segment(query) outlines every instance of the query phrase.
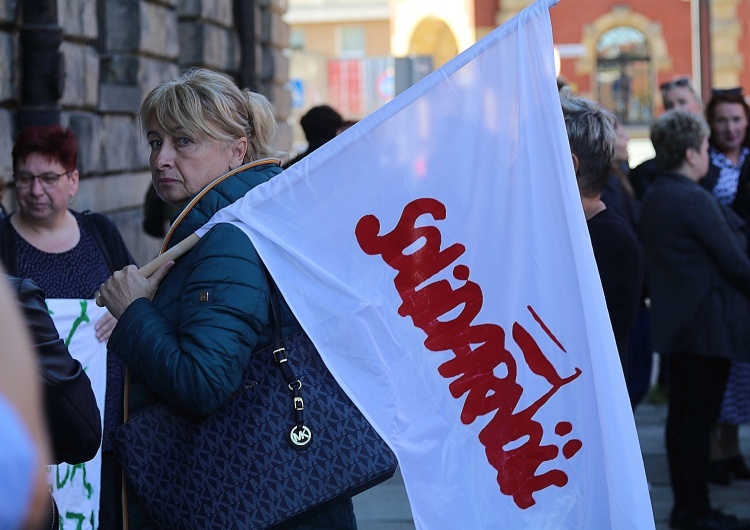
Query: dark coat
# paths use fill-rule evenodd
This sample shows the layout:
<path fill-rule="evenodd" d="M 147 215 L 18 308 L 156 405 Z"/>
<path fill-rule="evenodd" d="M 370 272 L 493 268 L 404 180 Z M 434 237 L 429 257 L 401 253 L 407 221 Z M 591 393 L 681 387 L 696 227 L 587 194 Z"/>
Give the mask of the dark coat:
<path fill-rule="evenodd" d="M 158 402 L 166 402 L 176 409 L 192 415 L 208 415 L 225 404 L 240 386 L 243 368 L 248 364 L 251 354 L 269 345 L 271 341 L 269 318 L 269 289 L 258 254 L 247 236 L 234 225 L 223 223 L 214 227 L 202 237 L 194 248 L 178 259 L 159 287 L 153 301 L 143 298 L 134 301 L 122 314 L 108 342 L 108 349 L 121 357 L 131 372 L 129 391 L 129 414 L 133 415 Z M 168 244 L 170 248 L 200 228 L 220 209 L 238 200 L 248 191 L 279 173 L 282 169 L 274 164 L 266 164 L 234 174 L 213 187 L 178 221 Z M 350 500 L 308 517 L 300 528 L 348 528 L 331 523 L 353 517 Z M 128 496 L 129 526 L 132 530 L 150 528 L 149 519 L 131 491 Z M 302 329 L 282 299 L 282 332 L 284 336 Z"/>
<path fill-rule="evenodd" d="M 740 170 L 737 192 L 731 207 L 746 223 L 745 230 L 750 242 L 750 212 L 750 156 L 748 156 Z M 720 174 L 720 168 L 711 163 L 708 172 L 704 178 L 699 181 L 700 185 L 712 193 L 718 181 Z"/>
<path fill-rule="evenodd" d="M 102 434 L 101 416 L 90 381 L 79 362 L 72 358 L 64 342 L 60 337 L 48 312 L 41 289 L 31 280 L 7 276 L 8 280 L 14 292 L 30 334 L 37 358 L 39 371 L 43 384 L 45 419 L 50 436 L 54 463 L 78 464 L 93 459 L 100 446 Z"/>
<path fill-rule="evenodd" d="M 710 193 L 683 175 L 671 173 L 659 176 L 643 198 L 640 226 L 651 299 L 652 339 L 655 350 L 664 354 L 690 353 L 743 361 L 750 360 L 750 262 L 747 253 L 743 222 L 734 212 L 718 203 Z"/>
<path fill-rule="evenodd" d="M 629 174 L 629 179 L 636 195 L 637 199 L 642 199 L 647 190 L 661 172 L 657 164 L 655 159 L 648 159 L 631 170 Z"/>
<path fill-rule="evenodd" d="M 586 221 L 607 307 L 623 370 L 627 367 L 627 345 L 628 335 L 636 319 L 643 286 L 644 265 L 640 245 L 633 229 L 612 209 L 607 208 Z"/>

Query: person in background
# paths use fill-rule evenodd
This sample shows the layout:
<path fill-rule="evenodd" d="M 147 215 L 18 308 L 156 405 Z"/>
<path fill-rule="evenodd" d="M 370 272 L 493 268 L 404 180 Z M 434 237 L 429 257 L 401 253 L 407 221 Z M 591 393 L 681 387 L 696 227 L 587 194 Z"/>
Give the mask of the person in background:
<path fill-rule="evenodd" d="M 0 454 L 0 467 L 2 471 L 0 483 L 0 528 L 7 530 L 37 530 L 55 528 L 60 525 L 55 505 L 49 493 L 46 482 L 46 464 L 50 459 L 49 443 L 42 412 L 42 403 L 39 378 L 34 372 L 34 363 L 30 340 L 25 330 L 18 307 L 13 303 L 13 295 L 5 280 L 0 280 L 0 368 Z M 0 276 L 5 277 L 4 272 L 0 266 Z"/>
<path fill-rule="evenodd" d="M 163 402 L 196 416 L 207 416 L 228 402 L 241 384 L 242 374 L 252 355 L 271 344 L 272 336 L 269 313 L 270 291 L 262 263 L 251 241 L 238 227 L 222 222 L 206 233 L 195 247 L 175 261 L 168 261 L 146 278 L 133 265 L 115 273 L 101 288 L 99 301 L 119 320 L 108 343 L 109 353 L 121 357 L 130 370 L 128 411 L 133 414 Z M 241 89 L 225 74 L 195 68 L 149 92 L 140 109 L 141 126 L 151 150 L 150 163 L 153 184 L 161 199 L 183 210 L 166 236 L 164 251 L 193 234 L 217 212 L 281 172 L 280 161 L 271 157 L 276 124 L 273 109 L 265 96 Z M 352 503 L 348 498 L 303 516 L 295 528 L 347 530 L 357 528 Z M 150 518 L 128 484 L 127 516 L 130 530 L 153 528 Z M 302 330 L 281 297 L 283 336 Z"/>
<path fill-rule="evenodd" d="M 336 134 L 337 136 L 341 134 L 348 129 L 358 123 L 358 120 L 344 120 L 341 125 L 337 128 Z"/>
<path fill-rule="evenodd" d="M 652 366 L 652 354 L 650 338 L 648 307 L 646 303 L 647 295 L 644 282 L 636 319 L 627 337 L 627 364 L 626 381 L 631 404 L 634 409 L 646 395 L 650 385 Z M 615 154 L 611 172 L 601 195 L 601 199 L 607 207 L 619 215 L 633 231 L 633 235 L 637 237 L 638 226 L 640 214 L 640 204 L 629 181 L 628 146 L 629 137 L 623 125 L 618 122 L 616 126 L 617 139 L 615 145 Z"/>
<path fill-rule="evenodd" d="M 741 88 L 723 90 L 713 90 L 711 98 L 706 107 L 706 117 L 711 130 L 709 145 L 710 166 L 707 173 L 700 183 L 722 204 L 732 208 L 745 222 L 746 232 L 750 225 L 750 108 L 746 102 Z M 739 442 L 739 425 L 750 422 L 750 363 L 733 361 L 718 423 L 714 428 L 712 436 L 712 458 L 710 468 L 710 481 L 721 484 L 729 484 L 732 479 L 750 480 L 750 471 L 740 451 Z"/>
<path fill-rule="evenodd" d="M 665 111 L 674 110 L 683 110 L 703 117 L 703 105 L 699 96 L 693 87 L 690 78 L 686 76 L 679 76 L 659 85 Z M 654 157 L 641 163 L 630 171 L 629 179 L 637 199 L 641 200 L 646 191 L 661 172 Z M 659 354 L 659 361 L 657 367 L 657 382 L 650 397 L 662 402 L 668 392 L 668 371 L 664 360 Z M 641 313 L 639 320 L 643 317 Z"/>
<path fill-rule="evenodd" d="M 624 373 L 627 373 L 627 345 L 628 335 L 636 317 L 643 284 L 643 266 L 641 250 L 635 233 L 620 217 L 601 200 L 602 191 L 607 183 L 614 158 L 617 136 L 615 115 L 591 101 L 569 95 L 567 89 L 563 89 L 560 96 L 577 181 L 583 209 L 617 347 Z"/>
<path fill-rule="evenodd" d="M 144 219 L 142 224 L 143 232 L 152 237 L 162 238 L 166 235 L 171 219 L 179 213 L 178 209 L 166 203 L 159 198 L 151 184 L 149 184 L 148 189 L 145 195 L 143 206 Z"/>
<path fill-rule="evenodd" d="M 606 183 L 602 191 L 601 197 L 602 201 L 636 231 L 640 212 L 640 204 L 636 197 L 629 179 L 630 169 L 628 163 L 628 145 L 629 137 L 623 125 L 618 121 L 615 128 L 616 138 L 613 163 Z"/>
<path fill-rule="evenodd" d="M 699 116 L 703 116 L 703 105 L 689 78 L 685 76 L 679 76 L 670 81 L 664 83 L 659 86 L 662 95 L 664 110 L 684 110 Z M 654 158 L 645 161 L 631 170 L 630 177 L 631 184 L 638 199 L 642 198 L 649 185 L 653 182 L 660 172 Z"/>
<path fill-rule="evenodd" d="M 643 197 L 640 224 L 651 304 L 652 344 L 667 359 L 669 375 L 669 403 L 666 431 L 666 446 L 674 504 L 670 518 L 670 527 L 689 530 L 700 529 L 749 530 L 750 525 L 711 507 L 707 485 L 711 428 L 717 421 L 732 359 L 747 359 L 750 355 L 750 266 L 742 220 L 734 212 L 718 203 L 698 182 L 708 171 L 708 127 L 702 118 L 686 111 L 674 110 L 665 113 L 652 124 L 651 137 L 662 172 Z"/>
<path fill-rule="evenodd" d="M 305 135 L 308 145 L 307 149 L 284 165 L 284 169 L 289 168 L 332 139 L 338 134 L 339 129 L 344 123 L 342 116 L 335 110 L 331 107 L 327 105 L 321 105 L 312 108 L 301 118 L 300 123 Z"/>
<path fill-rule="evenodd" d="M 93 299 L 98 288 L 112 273 L 134 262 L 115 225 L 103 215 L 95 213 L 79 213 L 69 208 L 78 189 L 79 177 L 77 166 L 77 140 L 72 130 L 56 125 L 30 127 L 19 132 L 12 151 L 16 199 L 18 210 L 0 221 L 0 259 L 9 274 L 33 280 L 49 298 Z M 124 376 L 124 369 L 120 360 L 114 355 L 107 357 L 107 379 L 105 395 L 100 508 L 100 527 L 115 530 L 121 527 L 120 469 L 106 435 L 109 430 L 122 423 Z M 97 339 L 106 343 L 116 322 L 111 314 L 106 314 L 95 325 Z"/>

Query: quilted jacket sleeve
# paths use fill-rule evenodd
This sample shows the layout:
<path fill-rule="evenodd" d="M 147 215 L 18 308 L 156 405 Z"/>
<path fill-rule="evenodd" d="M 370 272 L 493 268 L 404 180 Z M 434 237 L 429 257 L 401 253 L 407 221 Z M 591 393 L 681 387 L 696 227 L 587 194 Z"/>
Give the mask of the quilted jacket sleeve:
<path fill-rule="evenodd" d="M 205 415 L 217 409 L 227 401 L 240 385 L 242 370 L 259 341 L 269 341 L 263 333 L 268 329 L 268 289 L 257 253 L 245 235 L 233 225 L 220 224 L 203 237 L 196 247 L 178 261 L 160 286 L 153 302 L 143 298 L 134 301 L 123 313 L 109 341 L 108 347 L 122 357 L 126 365 L 145 381 L 152 391 L 176 408 L 187 413 Z"/>

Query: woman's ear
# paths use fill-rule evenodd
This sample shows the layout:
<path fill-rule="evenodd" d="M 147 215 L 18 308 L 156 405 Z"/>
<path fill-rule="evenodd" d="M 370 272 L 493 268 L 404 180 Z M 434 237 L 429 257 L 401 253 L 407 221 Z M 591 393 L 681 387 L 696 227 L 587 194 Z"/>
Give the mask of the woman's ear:
<path fill-rule="evenodd" d="M 70 172 L 68 178 L 70 183 L 69 192 L 71 197 L 77 193 L 79 185 L 79 173 L 77 169 Z"/>
<path fill-rule="evenodd" d="M 575 154 L 571 153 L 574 169 L 575 174 L 577 175 L 578 171 L 579 163 L 578 157 Z"/>
<path fill-rule="evenodd" d="M 691 146 L 686 149 L 684 160 L 688 165 L 693 166 L 695 165 L 697 157 L 701 156 L 700 155 L 699 150 Z"/>
<path fill-rule="evenodd" d="M 247 152 L 248 142 L 246 137 L 240 137 L 233 141 L 230 147 L 230 170 L 240 166 L 244 163 L 245 156 Z"/>

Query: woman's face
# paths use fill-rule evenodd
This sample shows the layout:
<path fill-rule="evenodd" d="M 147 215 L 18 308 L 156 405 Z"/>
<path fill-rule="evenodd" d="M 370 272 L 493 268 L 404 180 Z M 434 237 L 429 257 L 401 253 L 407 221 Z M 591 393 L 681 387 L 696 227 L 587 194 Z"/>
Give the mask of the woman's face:
<path fill-rule="evenodd" d="M 697 115 L 702 115 L 703 111 L 701 103 L 695 96 L 691 89 L 683 86 L 675 85 L 663 93 L 664 110 L 670 110 L 674 109 L 687 111 Z"/>
<path fill-rule="evenodd" d="M 721 152 L 726 153 L 738 151 L 744 143 L 748 125 L 748 119 L 743 106 L 739 103 L 722 102 L 715 106 L 710 126 L 712 133 L 712 141 Z"/>
<path fill-rule="evenodd" d="M 153 184 L 159 196 L 165 201 L 181 208 L 204 188 L 218 177 L 242 164 L 247 143 L 245 137 L 231 142 L 224 142 L 205 137 L 198 137 L 187 132 L 176 134 L 169 133 L 154 120 L 149 123 L 147 135 L 150 151 L 150 165 Z"/>
<path fill-rule="evenodd" d="M 38 153 L 31 153 L 25 158 L 19 161 L 15 170 L 16 175 L 25 174 L 33 176 L 38 176 L 48 173 L 60 175 L 54 185 L 46 184 L 39 178 L 34 178 L 27 187 L 16 185 L 16 195 L 18 203 L 19 211 L 24 218 L 32 222 L 36 221 L 41 222 L 61 217 L 67 210 L 70 201 L 77 191 L 79 179 L 78 171 L 74 170 L 66 173 L 66 169 L 57 161 Z"/>
<path fill-rule="evenodd" d="M 614 156 L 615 161 L 620 162 L 628 161 L 628 151 L 627 147 L 628 145 L 629 137 L 623 126 L 619 122 L 616 127 L 615 157 Z"/>

